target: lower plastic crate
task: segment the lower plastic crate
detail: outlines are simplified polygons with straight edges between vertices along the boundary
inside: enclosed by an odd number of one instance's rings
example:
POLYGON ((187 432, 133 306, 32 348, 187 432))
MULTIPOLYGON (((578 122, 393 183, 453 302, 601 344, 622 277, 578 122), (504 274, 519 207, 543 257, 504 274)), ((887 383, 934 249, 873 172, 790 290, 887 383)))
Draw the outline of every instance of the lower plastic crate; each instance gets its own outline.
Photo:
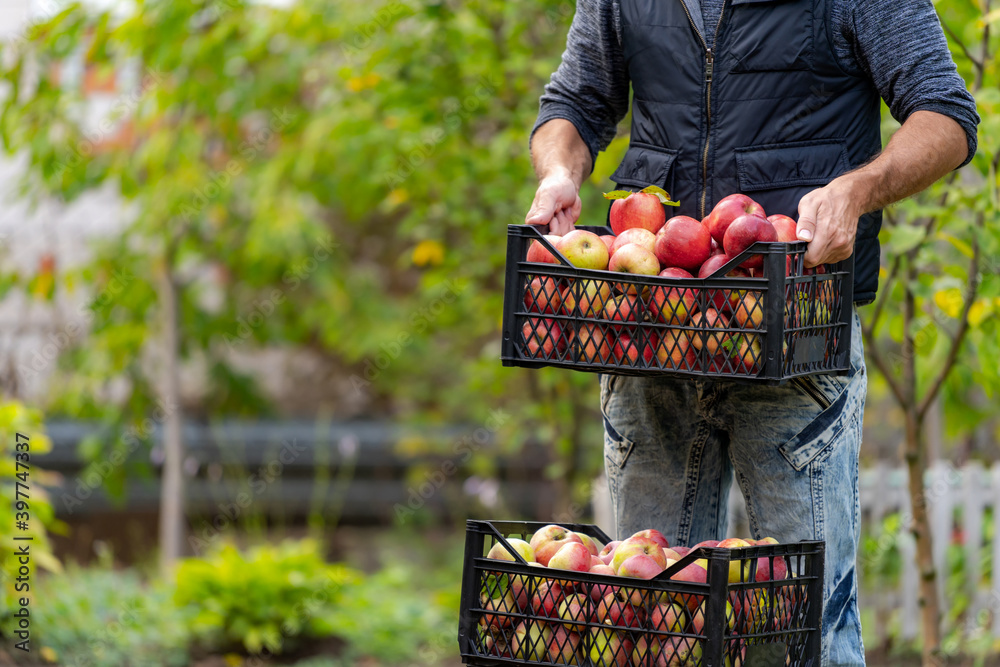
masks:
MULTIPOLYGON (((811 667, 819 665, 824 557, 824 542, 805 542, 734 549, 698 548, 651 580, 556 570, 526 563, 517 555, 512 562, 485 557, 498 542, 514 555, 507 538, 529 539, 534 532, 548 524, 533 522, 487 521, 468 520, 460 615, 459 644, 464 664, 483 667, 507 665, 579 665, 585 667, 811 667), (701 558, 705 560, 706 581, 682 581, 669 578, 701 558)), ((607 544, 610 538, 594 525, 559 524, 607 544)))

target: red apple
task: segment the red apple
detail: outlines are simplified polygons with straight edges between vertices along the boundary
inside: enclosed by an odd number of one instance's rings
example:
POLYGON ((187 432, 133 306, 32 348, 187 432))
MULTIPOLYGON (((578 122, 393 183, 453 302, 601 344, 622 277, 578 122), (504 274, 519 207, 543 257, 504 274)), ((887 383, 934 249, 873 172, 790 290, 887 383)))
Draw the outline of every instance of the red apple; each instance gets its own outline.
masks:
POLYGON ((676 632, 682 632, 686 621, 686 612, 683 606, 675 602, 669 604, 657 603, 652 609, 649 616, 650 625, 654 630, 676 632))
POLYGON ((644 228, 655 234, 664 224, 666 217, 664 208, 657 196, 653 194, 637 192, 622 199, 613 200, 609 214, 611 230, 617 235, 631 228, 644 228))
POLYGON ((662 647, 660 651, 661 660, 655 663, 657 667, 688 667, 692 665, 702 664, 702 652, 701 641, 690 637, 670 636, 662 639, 662 647))
MULTIPOLYGON (((540 242, 535 240, 530 244, 525 261, 539 263, 558 264, 559 260, 540 242)), ((558 250, 558 244, 563 238, 555 235, 544 235, 544 238, 554 247, 558 250)))
MULTIPOLYGON (((612 257, 608 266, 608 271, 639 275, 656 276, 660 269, 659 264, 656 256, 650 251, 636 243, 628 243, 618 248, 612 257)), ((641 288, 633 284, 623 283, 616 285, 621 289, 629 294, 637 294, 641 288)))
POLYGON ((615 554, 610 564, 613 569, 617 572, 625 560, 635 555, 643 554, 652 557, 661 570, 665 567, 666 561, 662 546, 652 539, 648 537, 640 536, 634 536, 622 541, 615 551, 615 554))
POLYGON ((599 237, 605 244, 608 248, 609 258, 611 254, 611 249, 613 244, 617 237, 613 235, 600 235, 599 237))
POLYGON ((699 221, 686 216, 675 216, 666 222, 657 234, 655 252, 657 258, 665 267, 677 267, 693 271, 698 269, 711 255, 711 236, 707 228, 699 221))
POLYGON ((656 357, 660 366, 668 368, 679 368, 683 366, 688 353, 690 342, 687 334, 684 330, 668 329, 662 335, 656 348, 656 357))
MULTIPOLYGON (((670 578, 671 580, 688 582, 693 583, 707 583, 707 570, 697 563, 691 563, 678 572, 674 573, 670 578)), ((689 595, 681 602, 685 603, 689 611, 694 611, 702 601, 702 595, 689 595)))
POLYGON ((527 310, 531 312, 546 314, 556 314, 560 309, 562 302, 560 288, 556 280, 551 277, 535 277, 529 285, 524 297, 524 303, 527 310))
MULTIPOLYGON (((593 584, 590 588, 590 596, 595 603, 600 602, 606 596, 619 588, 608 584, 593 584)), ((603 564, 592 566, 588 573, 609 576, 615 576, 615 571, 608 565, 603 564)))
POLYGON ((719 243, 718 243, 713 236, 711 246, 712 249, 711 252, 712 255, 724 254, 724 251, 719 243))
MULTIPOLYGON (((564 627, 556 626, 552 629, 552 635, 547 649, 548 661, 556 664, 577 665, 577 656, 580 649, 581 639, 579 634, 564 627)), ((581 626, 580 630, 585 631, 587 626, 581 626)))
POLYGON ((516 658, 523 661, 530 661, 541 662, 547 660, 549 646, 552 639, 552 630, 548 623, 531 620, 527 620, 518 625, 515 630, 512 645, 513 652, 516 658))
POLYGON ((582 631, 587 627, 583 624, 593 621, 591 616, 593 612, 592 602, 587 595, 581 594, 574 594, 566 597, 560 602, 557 613, 557 617, 562 621, 564 626, 570 630, 577 631, 582 631))
POLYGON ((739 336, 739 343, 738 348, 733 351, 733 355, 738 361, 737 372, 752 374, 759 372, 761 363, 763 362, 760 336, 751 334, 739 336))
POLYGON ((579 542, 565 544, 554 554, 550 558, 547 566, 552 569, 564 570, 578 572, 586 572, 590 569, 591 563, 590 559, 591 555, 586 546, 579 542))
POLYGON ((763 302, 757 298, 759 293, 751 291, 745 291, 741 296, 737 296, 737 300, 734 306, 733 318, 740 328, 747 329, 760 329, 763 323, 764 317, 763 302))
POLYGON ((642 624, 637 614, 637 610, 630 602, 630 593, 619 589, 608 594, 598 603, 595 615, 596 621, 604 625, 611 625, 629 627, 638 627, 642 624))
MULTIPOLYGON (((654 287, 651 291, 649 302, 649 309, 655 319, 670 324, 682 325, 687 322, 696 305, 697 294, 694 289, 685 289, 674 287, 654 287)), ((658 274, 663 277, 678 278, 694 278, 687 270, 669 266, 658 274)))
POLYGON ((701 547, 707 547, 714 548, 718 546, 720 542, 719 540, 705 540, 691 547, 690 550, 695 550, 701 547))
POLYGON ((564 592, 562 587, 558 582, 550 580, 545 580, 539 584, 531 600, 531 608, 536 615, 553 618, 557 617, 557 609, 564 596, 564 592))
POLYGON ((573 315, 578 306, 580 317, 592 317, 601 311, 612 296, 612 288, 611 283, 599 280, 578 280, 564 289, 560 297, 562 312, 568 315, 573 315))
POLYGON ((613 358, 619 365, 634 366, 638 366, 640 356, 639 343, 629 334, 625 332, 621 332, 617 334, 612 352, 613 358))
POLYGON ((595 234, 586 230, 576 229, 563 236, 558 249, 567 260, 575 267, 586 269, 604 270, 608 268, 609 256, 608 249, 604 242, 595 234))
POLYGON ((745 215, 754 215, 764 218, 765 214, 764 209, 748 196, 741 194, 732 194, 719 201, 708 216, 704 219, 704 223, 713 237, 719 244, 723 244, 724 236, 729 225, 738 218, 745 215))
POLYGON ((574 343, 578 352, 580 360, 590 363, 609 363, 612 358, 612 349, 610 343, 598 325, 590 323, 578 324, 575 334, 574 343))
POLYGON ((622 232, 616 239, 610 249, 612 258, 621 247, 630 243, 634 243, 649 250, 650 254, 654 252, 656 239, 656 235, 647 229, 643 228, 630 228, 622 232))
POLYGON ((628 558, 621 563, 616 573, 619 576, 623 577, 649 580, 662 572, 665 566, 666 558, 663 559, 664 566, 660 565, 657 560, 650 556, 645 554, 638 554, 628 558))
POLYGON ((777 214, 766 217, 775 229, 778 241, 789 243, 798 241, 797 234, 797 225, 796 221, 789 217, 781 214, 777 214))
MULTIPOLYGON (((734 258, 756 242, 777 242, 777 234, 773 225, 765 219, 754 215, 745 215, 732 222, 726 231, 723 246, 727 256, 734 258)), ((759 269, 763 267, 763 255, 757 254, 749 257, 739 265, 744 268, 759 269)))
POLYGON ((727 335, 726 333, 710 333, 708 329, 726 329, 726 322, 720 313, 716 309, 709 308, 702 312, 695 313, 690 322, 692 326, 701 328, 702 330, 690 332, 692 346, 697 350, 707 349, 709 355, 714 355, 720 350, 727 335))
POLYGON ((680 546, 674 545, 676 546, 671 547, 676 554, 678 555, 678 559, 682 558, 692 551, 690 547, 680 546))
POLYGON ((502 596, 494 598, 482 595, 481 602, 484 612, 480 619, 480 625, 487 627, 505 628, 511 626, 515 614, 519 614, 522 610, 518 606, 512 590, 508 589, 502 596))
POLYGON ((615 550, 622 541, 614 540, 605 545, 598 555, 606 564, 610 563, 615 550))
POLYGON ((632 667, 631 656, 633 649, 633 644, 626 633, 607 628, 595 628, 590 628, 591 636, 591 646, 589 654, 590 664, 602 667, 632 667))
POLYGON ((566 345, 566 339, 560 325, 556 320, 544 318, 529 318, 529 321, 524 324, 522 330, 529 356, 535 358, 541 357, 550 358, 565 351, 566 345))
POLYGON ((667 539, 660 531, 653 529, 646 529, 635 533, 635 534, 630 537, 643 537, 651 539, 662 548, 668 548, 669 544, 667 539))
MULTIPOLYGON (((738 301, 740 290, 716 290, 712 295, 712 302, 717 311, 726 308, 732 308, 738 301)), ((698 277, 702 279, 709 278, 731 259, 728 255, 723 254, 710 257, 699 270, 698 277)), ((729 277, 750 277, 749 271, 735 266, 724 276, 729 277)))
POLYGON ((540 529, 531 538, 530 545, 535 551, 535 557, 537 562, 547 567, 552 556, 568 543, 575 543, 582 544, 581 540, 572 532, 561 526, 555 524, 551 524, 540 529))
MULTIPOLYGON (((641 305, 639 300, 636 296, 630 295, 615 297, 608 302, 602 314, 603 319, 610 320, 616 322, 627 322, 634 323, 639 320, 641 309, 641 305)), ((612 327, 614 331, 621 331, 626 327, 617 324, 612 327)))

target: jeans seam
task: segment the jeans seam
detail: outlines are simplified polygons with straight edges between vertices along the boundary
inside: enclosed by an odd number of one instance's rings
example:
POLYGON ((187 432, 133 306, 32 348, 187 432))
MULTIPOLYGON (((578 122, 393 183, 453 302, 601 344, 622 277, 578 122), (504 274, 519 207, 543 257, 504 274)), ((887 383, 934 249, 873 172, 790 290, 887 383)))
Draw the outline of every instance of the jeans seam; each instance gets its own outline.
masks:
POLYGON ((688 458, 688 468, 685 478, 685 494, 682 506, 684 508, 678 530, 678 539, 681 544, 685 544, 689 541, 691 525, 693 516, 693 508, 698 486, 697 482, 700 476, 700 465, 705 445, 707 441, 710 429, 706 423, 702 421, 693 440, 688 458))

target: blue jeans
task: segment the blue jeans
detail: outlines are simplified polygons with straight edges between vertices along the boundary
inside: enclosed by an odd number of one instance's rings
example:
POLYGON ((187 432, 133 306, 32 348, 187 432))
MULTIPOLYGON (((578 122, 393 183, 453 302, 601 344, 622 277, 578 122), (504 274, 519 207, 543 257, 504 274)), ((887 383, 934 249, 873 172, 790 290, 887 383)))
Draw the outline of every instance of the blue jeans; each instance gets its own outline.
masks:
POLYGON ((778 386, 606 375, 601 376, 601 398, 605 432, 605 462, 620 539, 645 528, 657 528, 674 544, 689 546, 708 539, 724 539, 727 525, 728 495, 734 474, 744 495, 754 540, 770 535, 783 543, 804 540, 826 541, 822 667, 865 665, 857 598, 856 554, 860 535, 858 468, 867 380, 859 319, 855 311, 852 334, 851 372, 848 376, 813 375, 778 386))

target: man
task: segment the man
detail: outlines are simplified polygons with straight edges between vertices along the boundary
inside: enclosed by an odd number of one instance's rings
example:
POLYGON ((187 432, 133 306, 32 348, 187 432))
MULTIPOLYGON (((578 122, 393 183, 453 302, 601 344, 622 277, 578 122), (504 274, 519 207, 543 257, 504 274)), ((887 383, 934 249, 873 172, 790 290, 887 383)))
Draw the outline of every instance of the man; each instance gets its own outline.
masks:
MULTIPOLYGON (((798 238, 809 243, 805 261, 809 267, 855 256, 857 304, 873 301, 878 284, 880 208, 922 190, 975 155, 977 117, 975 104, 958 75, 930 0, 673 0, 579 0, 563 60, 543 95, 530 149, 540 184, 526 221, 561 235, 572 229, 581 212, 579 185, 592 169, 594 155, 607 146, 628 109, 630 83, 633 93, 630 147, 612 179, 620 187, 661 186, 682 204, 675 212, 703 219, 721 197, 739 191, 750 195, 770 213, 798 214, 798 238), (880 96, 902 125, 883 152, 880 139, 880 96)), ((605 432, 605 460, 620 537, 643 528, 658 528, 674 543, 690 545, 708 539, 721 539, 727 523, 727 496, 734 474, 743 492, 754 537, 769 535, 785 542, 819 538, 827 543, 822 665, 864 665, 855 566, 859 527, 858 468, 866 379, 859 321, 855 312, 851 372, 846 376, 813 376, 778 387, 605 375, 600 380, 605 432)))

